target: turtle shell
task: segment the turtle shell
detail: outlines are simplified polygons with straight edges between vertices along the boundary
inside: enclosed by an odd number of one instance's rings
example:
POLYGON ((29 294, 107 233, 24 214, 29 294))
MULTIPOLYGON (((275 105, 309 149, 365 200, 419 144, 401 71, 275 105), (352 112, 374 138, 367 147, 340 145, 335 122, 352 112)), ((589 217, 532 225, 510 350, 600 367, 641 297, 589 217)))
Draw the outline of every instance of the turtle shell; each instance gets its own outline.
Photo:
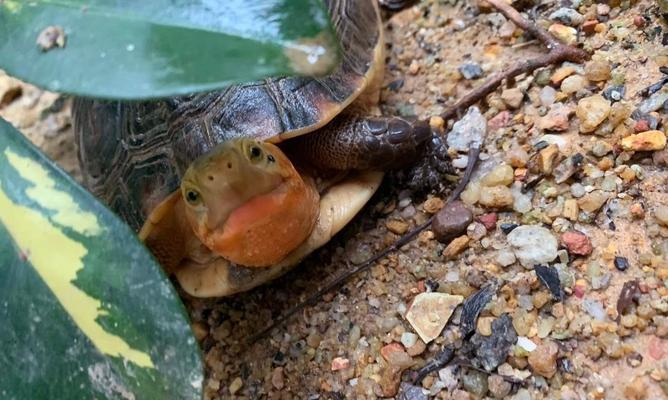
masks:
POLYGON ((132 227, 138 230, 151 210, 164 198, 178 188, 181 177, 192 161, 219 143, 235 137, 244 136, 277 142, 312 131, 326 124, 352 102, 375 78, 382 62, 382 34, 379 11, 375 0, 325 0, 343 50, 341 64, 328 76, 320 78, 298 77, 279 77, 229 87, 221 91, 155 101, 129 102, 76 99, 73 108, 75 134, 84 181, 89 190, 104 201, 132 227))

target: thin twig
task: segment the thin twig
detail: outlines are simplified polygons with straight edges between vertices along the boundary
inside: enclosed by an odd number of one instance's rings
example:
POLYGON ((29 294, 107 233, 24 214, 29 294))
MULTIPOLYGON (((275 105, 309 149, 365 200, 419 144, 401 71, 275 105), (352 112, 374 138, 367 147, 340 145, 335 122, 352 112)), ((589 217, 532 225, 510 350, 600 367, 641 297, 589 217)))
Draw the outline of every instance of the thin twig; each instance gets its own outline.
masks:
POLYGON ((565 61, 580 63, 587 59, 588 55, 584 50, 571 46, 563 44, 547 31, 530 22, 503 0, 485 0, 517 26, 541 41, 548 48, 549 53, 519 63, 509 67, 491 77, 481 85, 469 92, 441 115, 444 120, 450 119, 477 102, 496 89, 505 80, 511 79, 523 73, 529 73, 537 69, 565 61))

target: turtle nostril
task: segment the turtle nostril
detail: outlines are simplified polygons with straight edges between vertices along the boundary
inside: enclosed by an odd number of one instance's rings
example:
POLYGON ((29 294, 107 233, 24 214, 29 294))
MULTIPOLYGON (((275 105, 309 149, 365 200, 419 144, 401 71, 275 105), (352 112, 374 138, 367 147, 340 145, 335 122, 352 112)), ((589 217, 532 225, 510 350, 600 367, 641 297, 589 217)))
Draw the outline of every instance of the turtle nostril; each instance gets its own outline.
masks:
POLYGON ((227 163, 227 168, 230 169, 232 168, 232 163, 230 162, 227 163))
POLYGON ((209 181, 213 181, 214 179, 215 178, 211 175, 209 175, 208 178, 209 181))

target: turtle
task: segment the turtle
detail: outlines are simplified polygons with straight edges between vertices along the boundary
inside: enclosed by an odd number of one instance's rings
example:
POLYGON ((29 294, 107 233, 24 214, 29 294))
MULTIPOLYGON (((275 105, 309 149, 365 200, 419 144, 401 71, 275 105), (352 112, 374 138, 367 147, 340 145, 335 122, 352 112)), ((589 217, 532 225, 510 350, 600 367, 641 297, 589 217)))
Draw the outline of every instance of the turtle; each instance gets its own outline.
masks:
POLYGON ((130 225, 168 273, 174 276, 185 292, 196 297, 220 297, 246 291, 285 273, 316 249, 325 244, 359 212, 377 190, 386 171, 413 165, 413 181, 436 183, 450 168, 444 141, 426 122, 379 114, 378 106, 384 68, 383 27, 377 0, 325 0, 326 5, 343 50, 341 62, 329 75, 321 77, 276 77, 228 87, 219 91, 135 102, 79 98, 73 104, 73 123, 84 185, 130 225))

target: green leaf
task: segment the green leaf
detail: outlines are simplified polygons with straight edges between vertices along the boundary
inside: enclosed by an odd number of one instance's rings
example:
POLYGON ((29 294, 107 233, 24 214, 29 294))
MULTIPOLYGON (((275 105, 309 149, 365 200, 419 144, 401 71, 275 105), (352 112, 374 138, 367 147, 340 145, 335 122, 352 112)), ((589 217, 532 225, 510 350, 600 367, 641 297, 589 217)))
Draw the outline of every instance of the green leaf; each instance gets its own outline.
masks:
MULTIPOLYGON (((245 82, 270 76, 295 75, 321 75, 330 71, 338 62, 338 43, 322 0, 153 0, 147 1, 125 0, 0 0, 0 67, 12 75, 50 90, 92 97, 127 99, 162 97, 217 89, 233 83, 245 82), (64 47, 38 46, 37 39, 48 27, 60 27, 64 34, 64 47)), ((45 40, 53 45, 58 40, 45 40)))
POLYGON ((17 131, 0 118, 0 371, 0 399, 201 399, 203 375, 200 354, 182 305, 172 286, 130 229, 34 147, 17 131))

